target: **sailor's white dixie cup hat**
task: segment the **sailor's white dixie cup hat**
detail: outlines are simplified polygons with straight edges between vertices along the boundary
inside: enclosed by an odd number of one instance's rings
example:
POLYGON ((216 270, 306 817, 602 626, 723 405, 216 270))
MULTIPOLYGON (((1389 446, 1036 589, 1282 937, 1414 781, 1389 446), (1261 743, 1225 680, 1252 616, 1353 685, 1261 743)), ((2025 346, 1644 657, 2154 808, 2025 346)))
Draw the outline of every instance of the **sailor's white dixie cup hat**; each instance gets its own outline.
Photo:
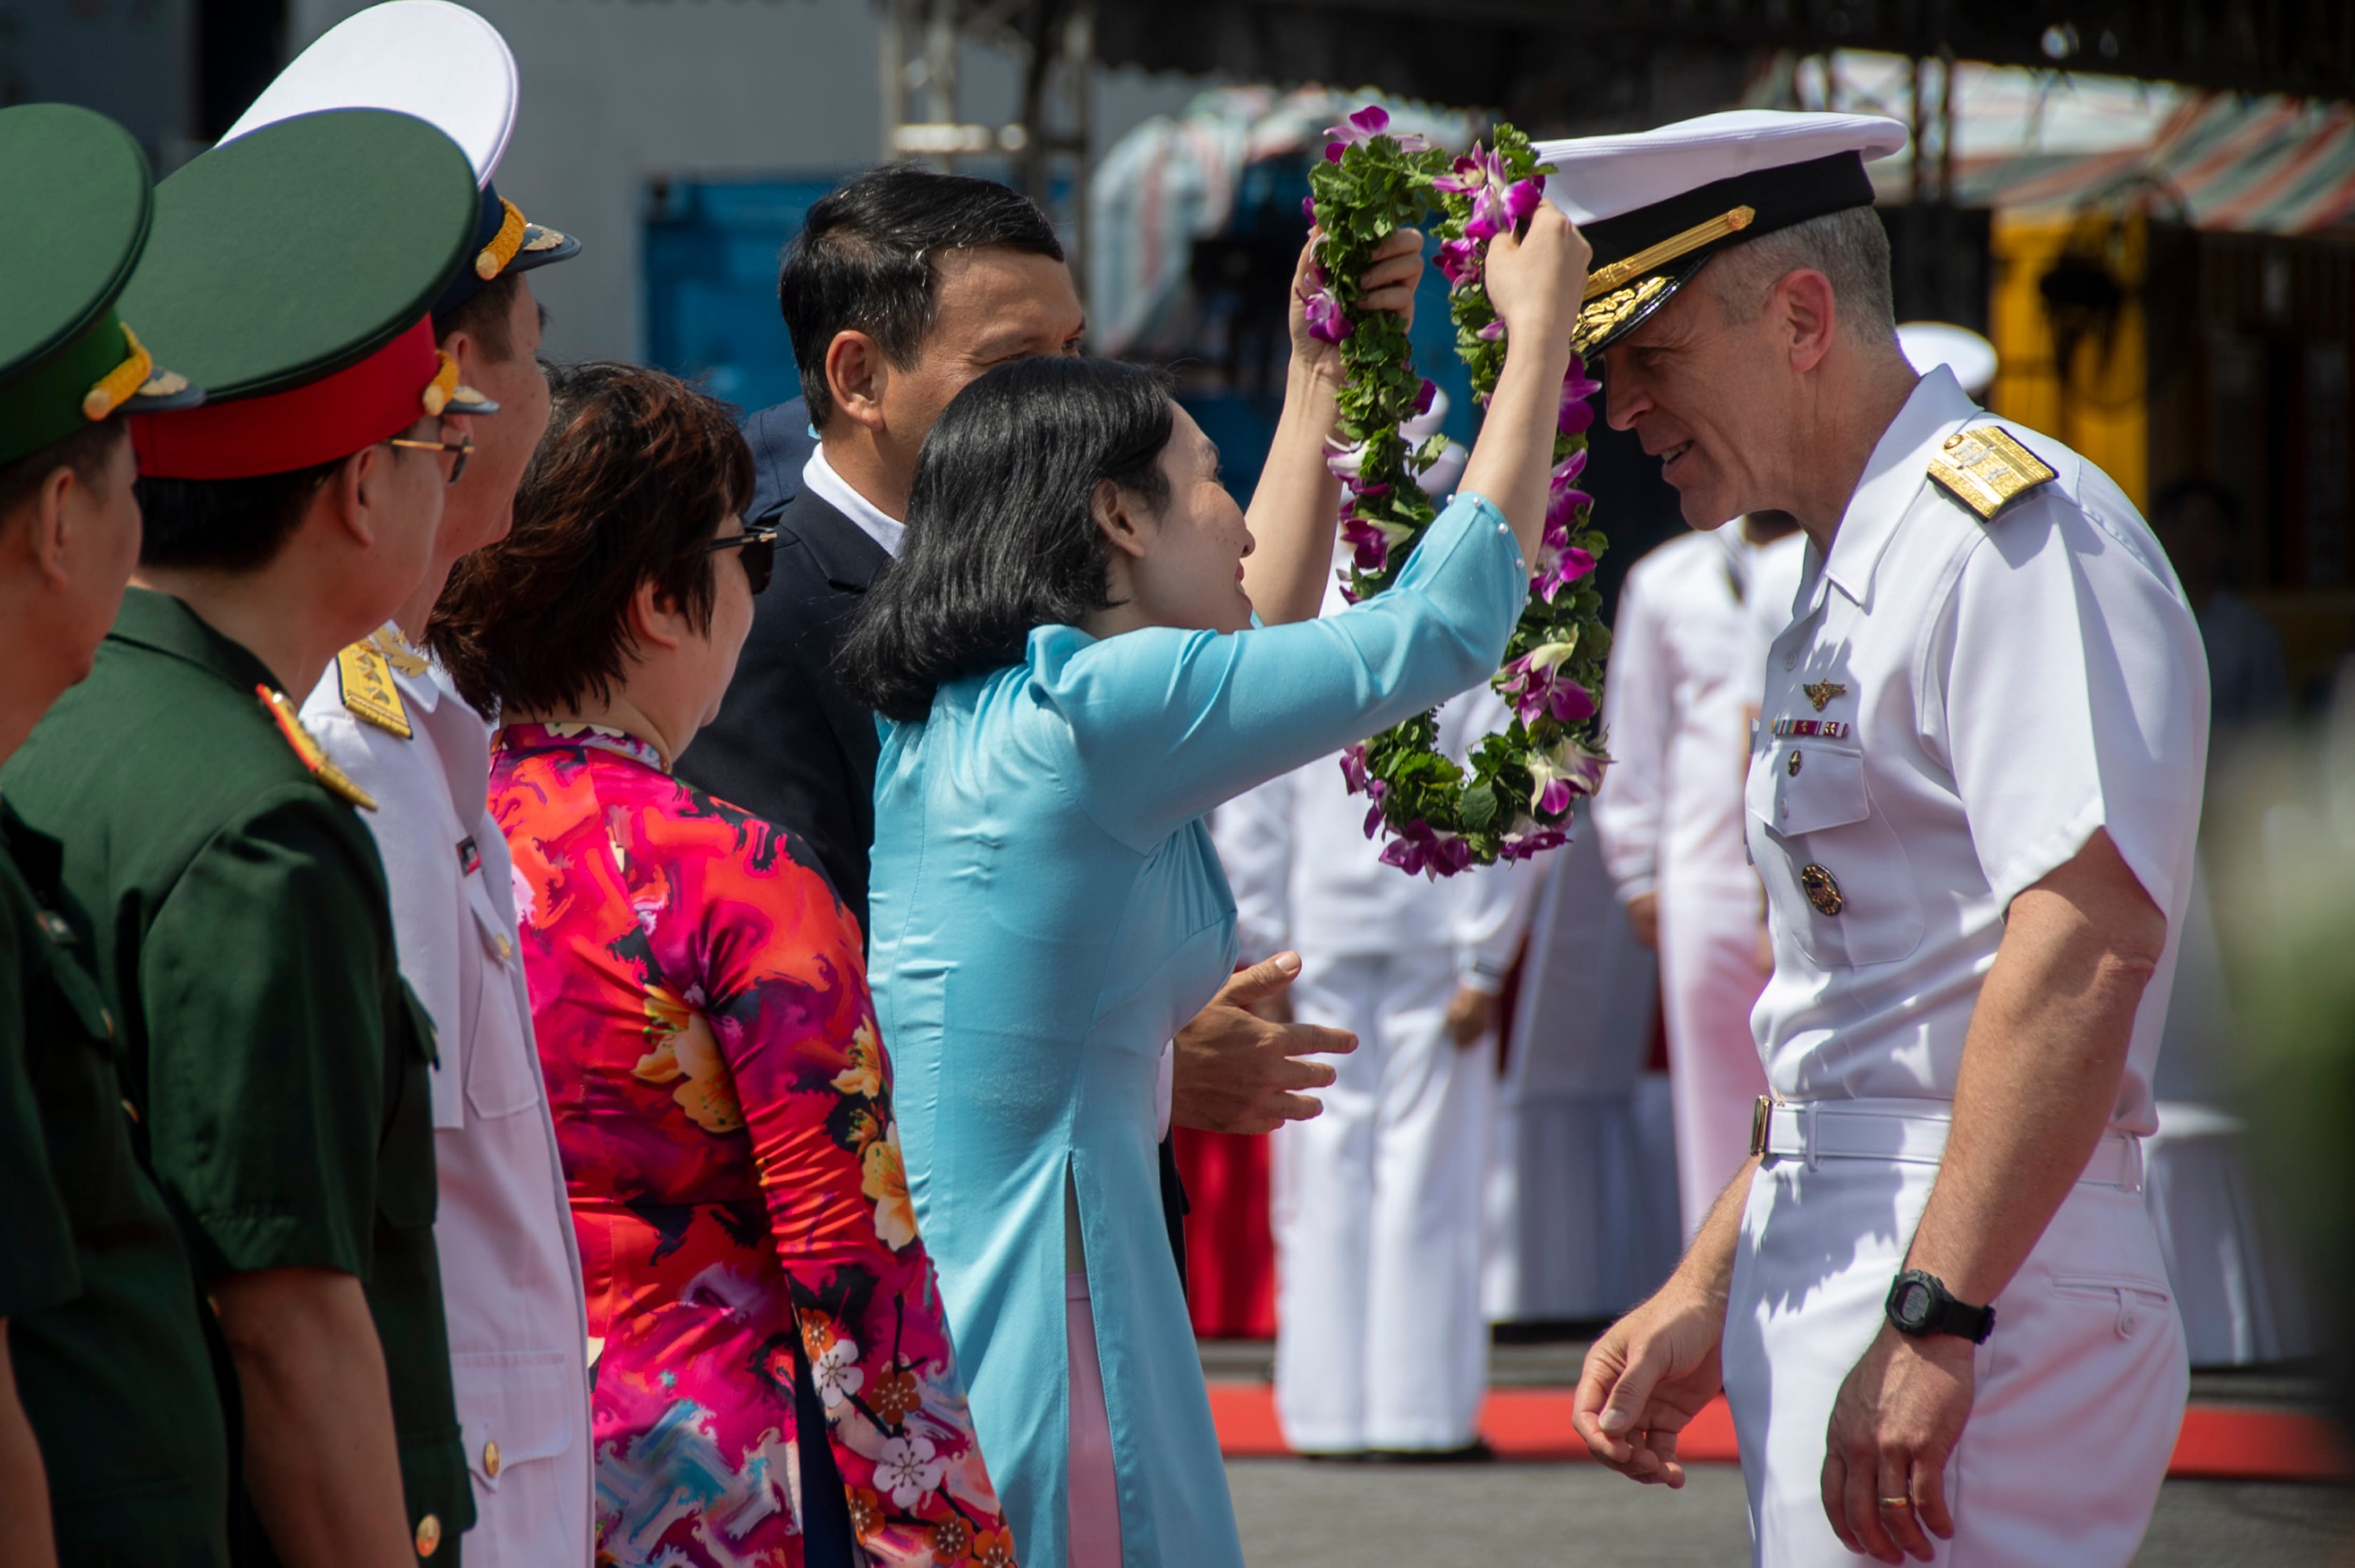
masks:
POLYGON ((1714 255, 1724 249, 1806 220, 1873 202, 1875 194, 1864 164, 1903 149, 1908 135, 1902 123, 1878 115, 1736 110, 1707 115, 1640 133, 1537 143, 1539 161, 1552 165, 1544 195, 1576 223, 1593 251, 1585 303, 1572 341, 1579 354, 1592 358, 1649 318, 1714 255))
POLYGON ((325 33, 282 70, 222 138, 224 144, 282 120, 325 111, 369 107, 405 113, 436 125, 467 154, 483 196, 474 255, 433 304, 431 314, 439 324, 496 278, 570 258, 581 249, 577 239, 530 221, 494 187, 493 176, 510 141, 518 108, 518 77, 512 51, 496 27, 476 13, 447 0, 386 0, 349 16, 325 33))

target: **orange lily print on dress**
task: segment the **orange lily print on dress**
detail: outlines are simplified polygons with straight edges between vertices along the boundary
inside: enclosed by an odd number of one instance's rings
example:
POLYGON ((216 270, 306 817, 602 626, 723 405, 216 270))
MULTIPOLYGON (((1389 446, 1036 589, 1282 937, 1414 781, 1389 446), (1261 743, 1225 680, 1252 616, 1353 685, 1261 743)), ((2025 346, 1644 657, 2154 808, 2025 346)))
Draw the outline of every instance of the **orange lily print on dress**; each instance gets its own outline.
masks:
POLYGON ((858 927, 782 831, 668 777, 652 748, 609 730, 509 726, 497 738, 490 804, 511 848, 535 1025, 586 1275, 595 1365, 593 1429, 599 1563, 632 1568, 801 1568, 801 1444, 829 1444, 865 1559, 894 1568, 1007 1568, 1012 1542, 973 1432, 931 1261, 917 1232, 892 1112, 890 1061, 876 1029, 858 927), (797 1429, 794 1388, 805 1377, 825 1415, 822 1431, 797 1429))

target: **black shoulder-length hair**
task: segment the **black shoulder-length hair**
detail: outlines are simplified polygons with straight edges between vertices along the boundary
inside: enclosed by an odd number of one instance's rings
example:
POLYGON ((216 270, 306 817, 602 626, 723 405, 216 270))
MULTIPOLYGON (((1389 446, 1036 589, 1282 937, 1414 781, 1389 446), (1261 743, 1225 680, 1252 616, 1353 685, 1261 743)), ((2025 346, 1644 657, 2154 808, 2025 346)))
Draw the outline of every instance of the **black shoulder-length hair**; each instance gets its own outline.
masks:
POLYGON ((1074 624, 1110 605, 1107 548, 1090 508, 1098 486, 1107 480, 1159 506, 1169 491, 1157 460, 1172 436, 1174 417, 1166 380, 1155 371, 1104 359, 1036 357, 998 366, 963 389, 939 417, 918 455, 900 553, 866 596, 840 657, 847 684, 861 701, 890 719, 912 722, 926 719, 939 686, 1020 661, 1028 632, 1040 625, 1074 624))

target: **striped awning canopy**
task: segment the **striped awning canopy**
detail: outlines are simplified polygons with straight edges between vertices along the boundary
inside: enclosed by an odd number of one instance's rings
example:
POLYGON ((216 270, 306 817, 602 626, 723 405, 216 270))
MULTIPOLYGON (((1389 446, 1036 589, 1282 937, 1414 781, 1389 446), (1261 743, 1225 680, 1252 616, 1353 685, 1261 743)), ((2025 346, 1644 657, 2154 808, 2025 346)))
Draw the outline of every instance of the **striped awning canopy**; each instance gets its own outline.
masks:
POLYGON ((2045 155, 1963 162, 1957 168, 1957 199, 1966 206, 1990 206, 2011 217, 2063 219, 2084 207, 2121 201, 2145 201, 2155 214, 2202 229, 2296 235, 2355 227, 2355 107, 2344 102, 2211 92, 2187 97, 2146 146, 2063 159, 2045 155))

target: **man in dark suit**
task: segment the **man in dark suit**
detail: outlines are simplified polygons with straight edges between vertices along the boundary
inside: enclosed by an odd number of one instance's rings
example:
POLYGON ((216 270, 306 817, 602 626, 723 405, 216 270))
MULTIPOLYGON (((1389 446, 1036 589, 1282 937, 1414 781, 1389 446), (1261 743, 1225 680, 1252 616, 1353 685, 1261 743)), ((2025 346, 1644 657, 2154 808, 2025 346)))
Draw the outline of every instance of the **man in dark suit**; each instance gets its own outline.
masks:
MULTIPOLYGON (((890 165, 867 173, 814 204, 781 269, 780 303, 801 369, 804 398, 753 414, 745 426, 756 463, 756 496, 747 522, 779 528, 775 566, 721 711, 678 762, 679 773, 720 797, 793 828, 812 847, 845 903, 865 926, 879 738, 872 716, 845 690, 834 663, 852 614, 897 548, 918 451, 934 419, 961 388, 993 366, 1014 358, 1079 352, 1085 323, 1059 240, 1035 203, 995 182, 890 165)), ((1267 1020, 1249 1010, 1279 996, 1298 972, 1298 957, 1286 953, 1241 972, 1173 1042, 1170 1111, 1173 1123, 1210 1131, 1258 1134, 1319 1111, 1306 1092, 1331 1084, 1335 1070, 1310 1056, 1355 1049, 1348 1032, 1267 1020)), ((1182 1200, 1164 1143, 1164 1175, 1175 1243, 1182 1200)))

